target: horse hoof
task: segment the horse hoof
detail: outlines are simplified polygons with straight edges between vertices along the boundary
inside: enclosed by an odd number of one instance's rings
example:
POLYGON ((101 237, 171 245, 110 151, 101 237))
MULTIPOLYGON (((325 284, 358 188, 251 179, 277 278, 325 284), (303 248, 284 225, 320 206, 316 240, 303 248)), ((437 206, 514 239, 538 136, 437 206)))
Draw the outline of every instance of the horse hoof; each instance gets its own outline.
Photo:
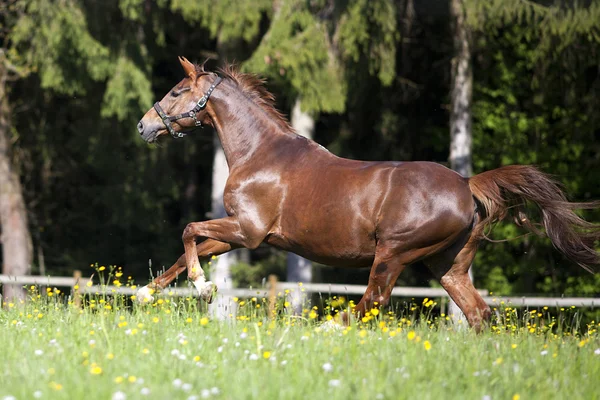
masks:
POLYGON ((144 286, 138 290, 136 294, 136 298, 139 303, 144 304, 153 303, 155 298, 151 295, 156 291, 148 286, 144 286))
POLYGON ((216 294, 218 290, 217 286, 212 282, 210 281, 205 282, 205 283, 200 291, 200 295, 201 297, 206 303, 211 304, 214 300, 216 298, 216 294))

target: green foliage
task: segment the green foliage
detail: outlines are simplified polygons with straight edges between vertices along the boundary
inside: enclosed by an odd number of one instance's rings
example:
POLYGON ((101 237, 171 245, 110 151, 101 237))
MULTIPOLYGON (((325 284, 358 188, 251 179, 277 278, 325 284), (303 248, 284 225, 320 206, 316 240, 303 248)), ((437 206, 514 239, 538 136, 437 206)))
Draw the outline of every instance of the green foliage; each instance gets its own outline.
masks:
POLYGON ((261 73, 269 77, 277 84, 283 85, 296 96, 301 96, 303 109, 312 112, 342 112, 345 106, 346 90, 343 73, 338 62, 332 53, 326 27, 310 9, 308 2, 300 0, 291 0, 283 3, 280 10, 271 23, 271 27, 250 59, 244 65, 245 70, 261 73))
MULTIPOLYGON (((40 77, 42 88, 51 89, 64 95, 85 95, 92 81, 108 81, 102 108, 102 116, 106 117, 115 116, 120 120, 130 117, 136 117, 152 103, 153 94, 147 72, 142 70, 132 59, 140 54, 128 54, 124 50, 128 44, 125 39, 116 49, 101 43, 91 35, 81 3, 76 0, 68 0, 55 3, 40 0, 20 0, 18 4, 24 14, 18 19, 10 36, 12 46, 9 53, 14 63, 31 72, 37 72, 40 77)), ((141 2, 124 0, 118 3, 126 18, 140 20, 139 7, 141 2)), ((142 52, 144 46, 137 46, 142 52)))
POLYGON ((110 73, 109 50, 90 35, 79 0, 67 0, 55 3, 42 0, 19 0, 18 5, 23 13, 14 26, 10 38, 13 47, 9 53, 13 62, 39 74, 42 88, 49 88, 68 95, 86 93, 84 82, 90 78, 96 80, 105 79, 110 73))
POLYGON ((285 280, 286 272, 286 266, 287 252, 277 251, 273 249, 263 249, 268 251, 260 259, 249 264, 244 262, 238 262, 231 266, 232 275, 235 287, 263 287, 269 275, 273 274, 277 276, 279 280, 285 280))
POLYGON ((368 60, 370 74, 378 76, 383 85, 388 86, 392 83, 396 75, 396 46, 399 40, 397 16, 395 2, 390 0, 354 0, 349 2, 347 12, 340 18, 338 32, 338 39, 343 57, 356 63, 363 57, 368 60))
MULTIPOLYGON (((539 68, 539 42, 531 40, 532 33, 538 26, 514 26, 480 32, 476 45, 476 60, 481 60, 475 67, 473 118, 473 134, 474 170, 479 172, 510 164, 535 164, 560 179, 571 199, 582 200, 600 197, 598 185, 590 185, 589 162, 598 148, 595 142, 595 127, 600 121, 597 116, 589 112, 589 106, 598 101, 598 88, 577 84, 587 75, 590 64, 598 65, 597 44, 581 37, 576 43, 577 53, 569 49, 553 62, 545 58, 545 68, 539 68)), ((501 294, 542 292, 555 294, 564 293, 569 287, 573 293, 598 293, 597 287, 593 292, 594 277, 586 275, 554 250, 548 239, 533 237, 513 240, 524 233, 511 224, 507 223, 498 225, 489 236, 493 239, 512 239, 504 244, 484 243, 475 261, 477 282, 501 294)), ((598 213, 587 213, 586 218, 597 219, 598 213)))
POLYGON ((171 3, 171 10, 178 12, 190 23, 199 23, 208 29, 212 37, 225 42, 241 38, 247 42, 251 41, 258 35, 260 26, 261 19, 265 16, 271 14, 272 8, 272 0, 222 0, 217 2, 209 0, 173 0, 171 3))
POLYGON ((527 28, 524 38, 530 42, 536 42, 536 46, 532 51, 532 57, 536 62, 547 63, 555 60, 579 40, 583 38, 588 41, 600 43, 600 2, 592 1, 585 5, 581 2, 538 2, 531 0, 496 0, 488 1, 466 0, 467 16, 467 23, 474 29, 479 31, 496 32, 504 27, 516 24, 527 28))
POLYGON ((121 121, 127 118, 131 109, 137 112, 147 109, 149 104, 152 104, 153 94, 151 88, 151 83, 146 75, 132 60, 125 56, 121 56, 117 61, 113 75, 107 84, 102 110, 102 117, 116 116, 121 121))

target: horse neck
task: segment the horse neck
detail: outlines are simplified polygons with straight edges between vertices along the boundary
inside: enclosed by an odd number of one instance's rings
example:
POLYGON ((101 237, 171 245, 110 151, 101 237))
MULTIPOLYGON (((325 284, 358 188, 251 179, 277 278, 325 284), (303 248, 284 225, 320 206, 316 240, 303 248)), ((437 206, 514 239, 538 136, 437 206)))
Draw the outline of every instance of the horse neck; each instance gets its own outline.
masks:
POLYGON ((286 140, 286 137, 293 136, 283 130, 279 124, 273 120, 262 108, 247 97, 231 84, 226 84, 216 90, 211 98, 211 109, 209 113, 220 140, 230 171, 234 166, 242 164, 254 157, 260 151, 267 151, 275 141, 286 140))

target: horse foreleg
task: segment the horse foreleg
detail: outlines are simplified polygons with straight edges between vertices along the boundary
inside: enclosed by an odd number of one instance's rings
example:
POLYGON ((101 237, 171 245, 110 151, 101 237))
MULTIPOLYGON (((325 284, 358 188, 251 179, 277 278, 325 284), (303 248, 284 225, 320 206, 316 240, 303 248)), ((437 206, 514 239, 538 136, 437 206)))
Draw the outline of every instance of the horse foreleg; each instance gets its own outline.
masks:
MULTIPOLYGON (((139 289, 136 294, 137 300, 142 303, 151 302, 154 300, 153 293, 157 292, 165 288, 183 272, 188 267, 186 266, 185 253, 179 257, 179 258, 170 268, 147 285, 139 289)), ((198 257, 206 259, 214 255, 215 256, 225 253, 231 250, 235 247, 230 244, 211 239, 207 239, 196 246, 198 257)))
POLYGON ((233 217, 228 217, 220 219, 200 222, 189 223, 186 227, 182 237, 185 250, 185 260, 188 271, 188 277, 193 283, 199 292, 202 299, 209 303, 213 300, 214 294, 217 289, 216 285, 212 282, 206 280, 204 272, 201 267, 198 257, 198 253, 196 245, 196 239, 202 237, 224 243, 229 246, 229 249, 236 247, 242 247, 255 248, 261 243, 263 238, 258 238, 248 239, 243 232, 237 219, 233 217))

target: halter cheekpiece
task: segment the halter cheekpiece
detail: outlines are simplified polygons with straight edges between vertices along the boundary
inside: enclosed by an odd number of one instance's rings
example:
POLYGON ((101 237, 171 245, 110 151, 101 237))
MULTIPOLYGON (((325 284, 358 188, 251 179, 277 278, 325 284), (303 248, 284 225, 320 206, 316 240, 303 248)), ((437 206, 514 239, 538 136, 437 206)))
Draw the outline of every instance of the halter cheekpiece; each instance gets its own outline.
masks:
POLYGON ((197 119, 196 114, 205 108, 210 96, 216 87, 223 79, 221 76, 217 76, 217 77, 206 93, 206 94, 201 97, 194 108, 187 112, 172 116, 168 116, 160 106, 159 102, 154 103, 153 107, 160 117, 170 134, 175 138, 180 138, 185 137, 186 133, 175 131, 171 123, 180 119, 187 118, 193 118, 196 127, 202 127, 202 122, 197 119))

